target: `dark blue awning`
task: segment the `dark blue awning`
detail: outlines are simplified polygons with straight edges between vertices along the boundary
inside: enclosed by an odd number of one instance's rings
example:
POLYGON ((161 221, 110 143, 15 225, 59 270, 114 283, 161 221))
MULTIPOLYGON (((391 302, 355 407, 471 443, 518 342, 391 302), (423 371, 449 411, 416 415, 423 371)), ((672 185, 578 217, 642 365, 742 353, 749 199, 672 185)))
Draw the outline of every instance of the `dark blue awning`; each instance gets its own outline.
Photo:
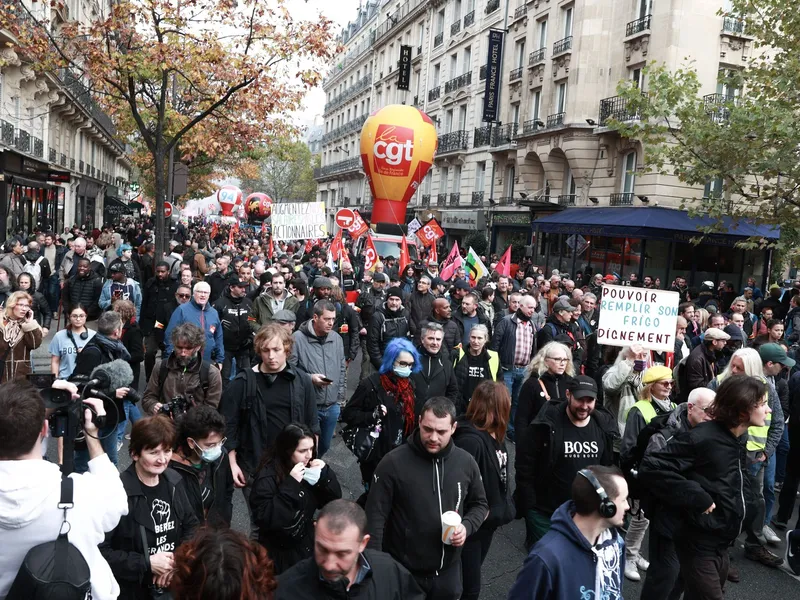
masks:
POLYGON ((723 224, 727 232, 704 234, 701 230, 714 224, 714 219, 707 217, 691 217, 684 211, 658 207, 612 207, 588 208, 570 208, 535 220, 532 224, 538 231, 546 233, 564 233, 588 235, 630 237, 670 240, 681 242, 688 242, 699 236, 703 236, 703 242, 716 245, 732 245, 747 238, 756 236, 774 240, 780 237, 780 226, 756 225, 750 221, 740 220, 735 223, 730 217, 724 217, 723 224))

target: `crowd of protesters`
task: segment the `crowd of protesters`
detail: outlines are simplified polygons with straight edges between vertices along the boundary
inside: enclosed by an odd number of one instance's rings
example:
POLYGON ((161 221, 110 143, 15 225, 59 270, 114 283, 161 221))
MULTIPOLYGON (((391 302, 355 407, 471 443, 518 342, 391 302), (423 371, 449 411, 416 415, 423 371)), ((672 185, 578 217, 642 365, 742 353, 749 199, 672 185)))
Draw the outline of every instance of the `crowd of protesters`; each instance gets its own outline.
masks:
MULTIPOLYGON (((116 359, 130 364, 134 379, 116 392, 117 419, 90 439, 75 448, 75 471, 103 477, 115 504, 107 519, 95 516, 96 534, 82 545, 91 556, 93 598, 376 598, 479 599, 482 587, 481 569, 497 531, 516 518, 524 520, 528 555, 510 599, 583 597, 622 598, 623 578, 645 582, 641 598, 722 598, 725 582, 740 579, 728 556, 733 541, 744 531, 744 558, 777 568, 784 560, 770 551, 793 517, 800 478, 800 429, 790 418, 800 414, 800 380, 794 358, 800 335, 800 288, 769 287, 766 297, 751 278, 740 291, 726 281, 689 288, 681 276, 665 287, 658 278, 595 273, 548 273, 522 256, 507 272, 495 256, 483 257, 490 272, 473 282, 461 267, 445 281, 435 260, 384 255, 367 271, 363 247, 348 240, 345 257, 330 257, 330 239, 273 243, 261 229, 189 221, 176 226, 163 256, 156 256, 150 221, 127 221, 105 227, 10 239, 0 260, 0 350, 4 363, 0 402, 0 541, 8 550, 0 561, 0 597, 4 597, 29 547, 43 540, 33 513, 5 512, 6 501, 40 503, 53 495, 53 470, 37 479, 9 463, 40 460, 47 453, 44 408, 19 412, 21 398, 31 407, 42 400, 26 384, 32 353, 50 335, 51 373, 61 384, 116 359), (680 295, 673 352, 597 344, 605 285, 669 289, 680 295), (356 503, 343 499, 339 474, 324 460, 337 434, 356 457, 364 489, 356 503), (231 531, 234 489, 243 489, 250 518, 249 538, 231 531), (127 436, 131 466, 109 483, 127 436)), ((789 546, 800 557, 800 541, 790 535, 789 546)))

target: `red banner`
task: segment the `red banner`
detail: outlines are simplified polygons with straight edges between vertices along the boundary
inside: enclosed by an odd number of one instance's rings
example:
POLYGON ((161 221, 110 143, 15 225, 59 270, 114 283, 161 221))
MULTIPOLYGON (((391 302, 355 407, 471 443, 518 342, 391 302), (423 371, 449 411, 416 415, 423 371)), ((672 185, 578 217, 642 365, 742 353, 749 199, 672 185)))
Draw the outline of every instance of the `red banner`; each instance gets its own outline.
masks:
POLYGON ((366 248, 365 255, 365 261, 364 270, 370 272, 374 270, 378 262, 378 255, 371 236, 368 236, 365 248, 366 248))
POLYGON ((352 224, 347 230, 350 235, 354 240, 365 234, 369 229, 369 227, 357 210, 353 210, 354 215, 354 219, 352 224))
POLYGON ((342 240, 342 234, 340 229, 334 238, 329 251, 334 261, 337 261, 343 258, 346 258, 347 256, 342 240))

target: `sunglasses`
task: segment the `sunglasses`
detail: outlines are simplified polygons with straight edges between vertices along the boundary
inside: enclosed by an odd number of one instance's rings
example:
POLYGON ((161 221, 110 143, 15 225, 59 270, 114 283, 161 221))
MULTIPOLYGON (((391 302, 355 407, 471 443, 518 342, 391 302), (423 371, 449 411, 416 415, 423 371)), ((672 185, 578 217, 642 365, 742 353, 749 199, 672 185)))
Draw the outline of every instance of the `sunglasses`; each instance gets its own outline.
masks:
POLYGON ((177 297, 186 299, 190 298, 190 294, 176 294, 177 297))
POLYGON ((673 381, 666 380, 664 381, 658 381, 659 384, 667 387, 671 387, 675 384, 674 383, 673 381))

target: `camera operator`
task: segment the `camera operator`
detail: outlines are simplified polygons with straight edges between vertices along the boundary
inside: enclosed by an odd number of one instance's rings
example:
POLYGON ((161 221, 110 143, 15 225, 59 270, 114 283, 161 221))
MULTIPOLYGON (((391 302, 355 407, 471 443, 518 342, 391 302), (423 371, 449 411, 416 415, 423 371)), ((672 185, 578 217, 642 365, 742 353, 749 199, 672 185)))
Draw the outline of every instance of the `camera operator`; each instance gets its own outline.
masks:
MULTIPOLYGON (((41 443, 48 433, 48 425, 45 419, 45 405, 38 391, 26 383, 11 383, 0 386, 0 548, 0 597, 5 597, 27 553, 32 547, 53 540, 62 524, 64 512, 59 506, 62 476, 57 465, 42 459, 41 443)), ((98 440, 98 428, 92 423, 90 411, 85 409, 83 417, 89 458, 87 474, 71 474, 74 484, 74 505, 68 512, 68 519, 72 526, 68 539, 82 554, 90 568, 93 598, 101 600, 118 598, 120 590, 108 564, 98 551, 98 544, 103 541, 105 532, 113 530, 128 510, 127 497, 118 473, 109 460, 98 440)), ((75 385, 58 380, 52 387, 71 391, 73 399, 77 398, 75 385)), ((105 414, 102 400, 84 399, 100 415, 105 414)))
POLYGON ((199 327, 191 323, 183 323, 173 328, 170 335, 170 342, 174 352, 155 364, 142 400, 142 406, 145 413, 154 414, 163 411, 183 413, 194 405, 206 404, 215 407, 219 405, 222 389, 222 381, 220 371, 212 366, 210 362, 203 359, 205 340, 205 334, 199 327))
MULTIPOLYGON (((120 341, 123 331, 123 322, 119 313, 111 311, 102 313, 97 322, 97 333, 89 341, 78 355, 76 361, 76 365, 70 380, 82 377, 89 378, 96 367, 106 364, 118 359, 129 361, 131 357, 129 352, 120 341)), ((120 422, 125 420, 123 400, 130 392, 129 387, 119 387, 115 392, 116 415, 109 414, 107 424, 100 429, 100 436, 103 447, 110 460, 114 465, 118 465, 117 437, 112 434, 120 422)), ((76 448, 75 455, 75 471, 80 473, 87 472, 88 453, 85 448, 76 448)))

